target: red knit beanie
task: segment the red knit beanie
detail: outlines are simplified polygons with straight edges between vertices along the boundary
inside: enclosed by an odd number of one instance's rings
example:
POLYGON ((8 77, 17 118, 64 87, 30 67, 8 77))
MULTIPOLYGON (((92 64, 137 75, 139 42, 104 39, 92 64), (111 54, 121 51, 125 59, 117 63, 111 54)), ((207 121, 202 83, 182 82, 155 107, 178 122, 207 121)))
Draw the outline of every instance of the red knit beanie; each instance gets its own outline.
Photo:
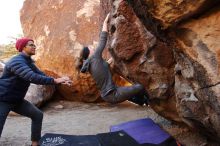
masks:
POLYGON ((20 52, 22 52, 23 48, 25 47, 29 40, 30 41, 34 41, 32 39, 28 38, 21 38, 17 40, 16 43, 16 49, 20 52))

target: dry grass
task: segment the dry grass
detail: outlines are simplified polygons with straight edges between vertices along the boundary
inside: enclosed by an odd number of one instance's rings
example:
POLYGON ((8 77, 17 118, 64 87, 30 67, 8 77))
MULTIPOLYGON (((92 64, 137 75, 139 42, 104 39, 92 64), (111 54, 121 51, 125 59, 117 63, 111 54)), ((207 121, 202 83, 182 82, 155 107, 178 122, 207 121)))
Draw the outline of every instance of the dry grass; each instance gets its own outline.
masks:
POLYGON ((18 53, 14 46, 16 45, 12 43, 12 44, 5 45, 1 45, 0 48, 0 60, 4 60, 11 57, 12 56, 18 53))

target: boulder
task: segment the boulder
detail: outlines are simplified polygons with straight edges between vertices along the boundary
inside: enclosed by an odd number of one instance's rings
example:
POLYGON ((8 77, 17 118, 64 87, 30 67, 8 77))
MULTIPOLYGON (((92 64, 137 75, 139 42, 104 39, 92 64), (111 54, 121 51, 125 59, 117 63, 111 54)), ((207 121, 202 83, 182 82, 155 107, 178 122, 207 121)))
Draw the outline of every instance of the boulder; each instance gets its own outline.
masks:
POLYGON ((42 1, 36 1, 26 0, 21 11, 21 21, 25 36, 30 37, 34 39, 37 46, 37 53, 35 57, 36 62, 40 68, 44 71, 49 75, 54 77, 69 76, 73 83, 71 87, 61 85, 57 87, 57 88, 63 97, 68 100, 77 101, 92 102, 96 101, 100 99, 100 94, 98 90, 94 81, 89 74, 82 74, 76 69, 76 65, 79 59, 79 55, 80 49, 84 46, 88 46, 92 50, 96 48, 98 44, 100 27, 99 19, 100 11, 100 0, 94 0, 93 1, 87 0, 80 0, 82 1, 74 0, 65 0, 55 1, 51 0, 40 2, 42 1), (34 6, 37 9, 29 9, 34 6))
POLYGON ((178 112, 181 117, 185 122, 194 127, 201 129, 205 129, 205 134, 209 135, 214 135, 220 137, 220 123, 219 125, 220 117, 219 109, 220 101, 220 42, 217 40, 220 40, 220 24, 220 9, 219 7, 204 15, 198 19, 192 19, 181 25, 176 29, 174 37, 176 41, 176 59, 177 63, 175 67, 176 74, 175 77, 175 90, 178 112))
POLYGON ((51 85, 41 85, 31 84, 29 88, 27 93, 26 94, 25 99, 32 103, 38 107, 42 106, 45 103, 51 99, 55 91, 55 86, 51 85))
POLYGON ((93 80, 90 75, 86 74, 80 74, 76 67, 76 63, 79 56, 79 51, 84 45, 94 49, 97 45, 99 37, 99 22, 100 0, 94 0, 93 1, 87 0, 64 0, 55 1, 51 0, 43 1, 38 1, 26 0, 21 11, 21 22, 24 33, 25 36, 30 37, 34 39, 37 46, 37 53, 35 57, 36 62, 41 70, 45 71, 49 75, 54 77, 69 76, 73 83, 71 87, 60 85, 58 89, 65 99, 69 100, 78 101, 92 102, 97 100, 100 96, 99 92, 93 80))
POLYGON ((138 82, 143 84, 150 95, 151 107, 160 115, 171 120, 184 123, 198 130, 207 135, 211 138, 218 141, 220 136, 219 129, 220 94, 219 85, 220 81, 219 70, 219 57, 220 45, 218 40, 220 39, 219 30, 219 15, 220 9, 219 5, 213 6, 214 2, 219 4, 219 1, 207 1, 203 0, 194 2, 192 1, 152 1, 148 0, 142 1, 141 0, 133 1, 114 0, 109 4, 107 8, 111 7, 110 34, 109 39, 108 48, 115 61, 115 68, 118 73, 132 83, 138 82), (162 25, 162 28, 157 27, 162 25))
POLYGON ((140 20, 135 14, 131 6, 126 1, 116 0, 113 3, 113 7, 111 15, 110 26, 110 33, 108 47, 111 54, 114 57, 116 70, 126 79, 132 83, 136 83, 137 82, 143 84, 148 92, 152 101, 151 105, 154 109, 156 111, 163 116, 177 121, 181 121, 178 116, 176 109, 175 101, 175 97, 173 89, 174 77, 174 58, 173 54, 172 49, 168 47, 166 43, 163 42, 158 39, 149 31, 145 27, 140 20))

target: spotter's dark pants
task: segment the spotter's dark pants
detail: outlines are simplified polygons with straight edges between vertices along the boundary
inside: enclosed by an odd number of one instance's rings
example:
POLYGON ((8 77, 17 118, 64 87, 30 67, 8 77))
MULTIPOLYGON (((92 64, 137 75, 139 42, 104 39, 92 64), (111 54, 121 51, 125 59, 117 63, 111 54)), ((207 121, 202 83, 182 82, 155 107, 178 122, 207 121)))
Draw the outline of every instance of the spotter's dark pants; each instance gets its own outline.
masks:
MULTIPOLYGON (((10 111, 13 111, 21 115, 31 118, 32 122, 31 129, 31 140, 34 141, 39 141, 41 137, 41 130, 42 126, 43 114, 38 108, 29 102, 25 100, 21 101, 23 102, 13 104, 11 103, 4 102, 0 102, 0 137, 2 133, 2 132, 7 116, 10 111)), ((14 123, 17 124, 18 124, 19 127, 19 123, 14 123)))

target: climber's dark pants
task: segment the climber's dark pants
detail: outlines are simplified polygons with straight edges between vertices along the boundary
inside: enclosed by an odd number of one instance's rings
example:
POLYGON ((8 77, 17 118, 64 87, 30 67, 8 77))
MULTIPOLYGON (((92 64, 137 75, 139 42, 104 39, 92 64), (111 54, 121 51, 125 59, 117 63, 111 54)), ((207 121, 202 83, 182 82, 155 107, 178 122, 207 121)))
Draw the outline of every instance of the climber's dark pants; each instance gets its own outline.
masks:
MULTIPOLYGON (((38 108, 29 102, 25 100, 24 100, 20 103, 15 103, 15 104, 4 102, 0 102, 0 137, 8 114, 11 111, 13 111, 21 115, 31 118, 32 122, 31 129, 31 140, 34 141, 39 141, 41 137, 41 130, 42 126, 43 114, 38 108)), ((19 123, 13 123, 16 124, 19 126, 19 123)))
POLYGON ((135 84, 135 85, 123 87, 118 87, 114 90, 113 90, 108 94, 106 95, 108 96, 103 97, 104 100, 111 103, 119 103, 129 99, 133 97, 142 98, 143 98, 144 91, 145 91, 144 87, 140 84, 135 84))

